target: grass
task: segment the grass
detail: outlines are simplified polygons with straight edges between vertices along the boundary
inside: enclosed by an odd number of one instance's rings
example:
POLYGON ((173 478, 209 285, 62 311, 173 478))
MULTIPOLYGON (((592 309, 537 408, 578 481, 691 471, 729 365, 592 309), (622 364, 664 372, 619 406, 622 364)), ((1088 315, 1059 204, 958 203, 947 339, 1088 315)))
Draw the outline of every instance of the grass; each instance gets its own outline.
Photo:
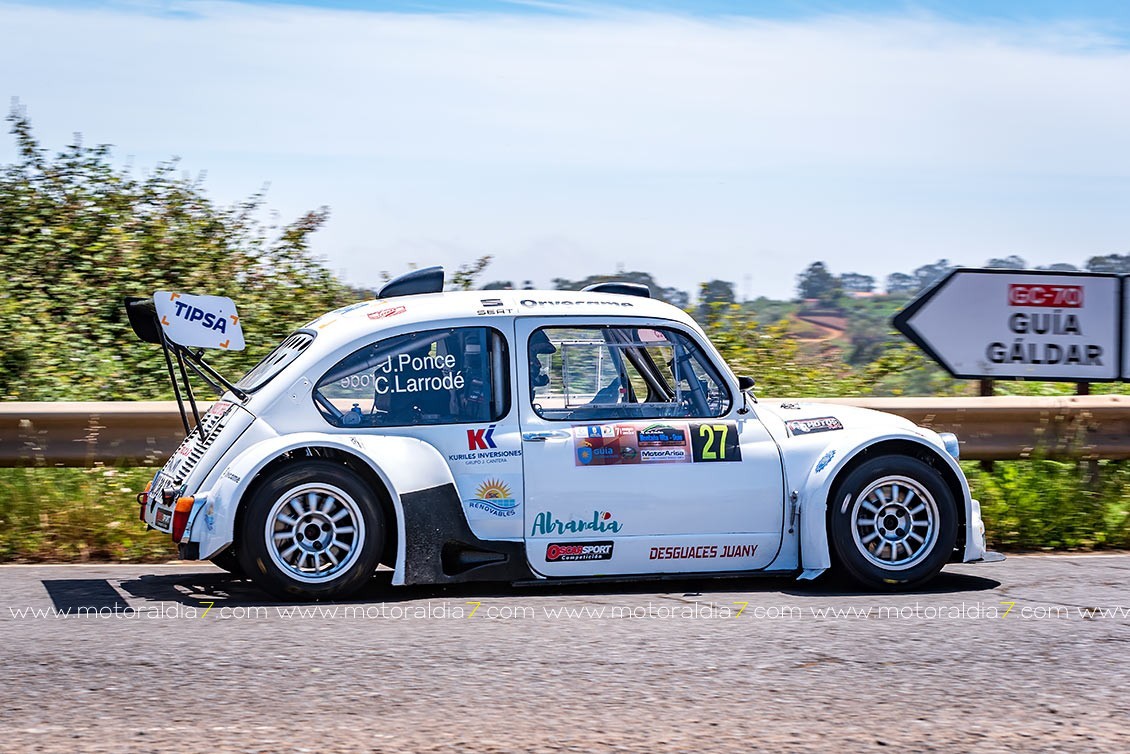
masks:
MULTIPOLYGON (((0 470, 0 562, 116 561, 121 562, 160 561, 176 558, 176 549, 165 535, 147 530, 138 519, 134 498, 154 473, 150 468, 120 469, 98 467, 86 469, 29 468, 0 470)), ((962 463, 974 494, 981 502, 991 547, 1006 550, 1087 550, 1130 547, 1130 463, 1100 461, 1096 464, 1032 460, 995 463, 991 471, 982 470, 976 462, 962 463)))
POLYGON ((1111 461, 1083 462, 1064 462, 1044 460, 994 462, 991 472, 982 470, 977 462, 962 463, 974 496, 980 500, 989 540, 993 547, 1009 550, 1087 550, 1113 548, 1130 548, 1130 463, 1111 461))
POLYGON ((0 469, 0 562, 89 561, 161 561, 176 558, 176 548, 166 535, 148 531, 139 520, 135 497, 152 477, 154 470, 149 468, 122 469, 95 467, 86 469, 58 468, 28 468, 0 469))

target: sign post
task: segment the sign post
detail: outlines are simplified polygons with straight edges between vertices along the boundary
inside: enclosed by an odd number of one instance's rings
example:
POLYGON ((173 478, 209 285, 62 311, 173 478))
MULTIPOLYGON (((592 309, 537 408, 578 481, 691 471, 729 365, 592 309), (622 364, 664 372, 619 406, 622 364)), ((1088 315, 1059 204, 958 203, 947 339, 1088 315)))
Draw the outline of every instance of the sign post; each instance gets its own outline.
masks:
POLYGON ((1123 284, 1118 275, 984 269, 956 269, 897 314, 892 324, 956 378, 985 380, 1016 379, 1089 383, 1119 380, 1128 370, 1130 362, 1122 343, 1123 284))

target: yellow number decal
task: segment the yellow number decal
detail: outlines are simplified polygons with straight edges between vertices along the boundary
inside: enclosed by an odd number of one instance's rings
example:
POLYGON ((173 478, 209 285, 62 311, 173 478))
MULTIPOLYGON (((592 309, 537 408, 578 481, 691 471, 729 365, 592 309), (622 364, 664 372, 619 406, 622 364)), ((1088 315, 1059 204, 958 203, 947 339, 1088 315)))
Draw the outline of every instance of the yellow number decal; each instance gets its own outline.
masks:
POLYGON ((714 428, 710 425, 702 424, 699 431, 700 436, 707 437, 706 442, 703 447, 701 457, 704 461, 717 459, 717 455, 712 446, 715 439, 714 428))
POLYGON ((728 426, 724 424, 720 425, 715 425, 714 429, 720 433, 719 446, 719 456, 720 460, 725 460, 726 456, 726 439, 728 432, 728 426))

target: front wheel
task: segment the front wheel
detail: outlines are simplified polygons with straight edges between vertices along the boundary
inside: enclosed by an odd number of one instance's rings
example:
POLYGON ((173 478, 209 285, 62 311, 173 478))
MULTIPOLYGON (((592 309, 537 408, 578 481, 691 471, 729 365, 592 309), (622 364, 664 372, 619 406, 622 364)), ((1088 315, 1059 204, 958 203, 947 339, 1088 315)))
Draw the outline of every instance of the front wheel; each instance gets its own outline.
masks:
POLYGON ((251 579, 268 592, 281 598, 324 599, 345 596, 357 590, 369 580, 379 564, 385 539, 384 515, 374 493, 364 481, 343 465, 317 460, 284 467, 267 478, 254 492, 243 519, 240 554, 240 564, 251 579))
POLYGON ((958 518, 956 504, 950 488, 937 470, 923 461, 910 456, 888 455, 871 459, 852 471, 836 488, 830 501, 829 525, 832 543, 839 562, 850 576, 867 586, 882 588, 905 586, 921 583, 935 576, 950 559, 956 538, 958 518))

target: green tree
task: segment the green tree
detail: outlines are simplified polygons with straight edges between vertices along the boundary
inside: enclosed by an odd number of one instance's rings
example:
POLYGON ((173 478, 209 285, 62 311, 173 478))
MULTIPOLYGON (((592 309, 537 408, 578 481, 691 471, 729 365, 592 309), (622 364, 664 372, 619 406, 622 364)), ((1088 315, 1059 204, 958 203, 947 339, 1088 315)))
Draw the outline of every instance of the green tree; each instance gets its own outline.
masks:
POLYGON ((913 276, 904 273, 896 272, 887 276, 885 288, 888 295, 898 296, 913 295, 917 290, 917 282, 913 276))
POLYGON ((875 278, 871 276, 857 273, 844 273, 839 278, 840 284, 844 291, 859 293, 869 293, 874 291, 876 283, 875 278))
POLYGON ((515 287, 512 281, 505 281, 499 280, 489 282, 481 286, 480 290, 513 290, 515 287))
POLYGON ((451 274, 448 284, 449 290, 473 290, 478 277, 484 272, 491 262, 493 257, 489 255, 485 255, 478 258, 474 262, 460 265, 455 272, 451 274))
POLYGON ((219 207, 206 197, 200 180, 180 177, 176 161, 162 163, 142 179, 112 165, 109 146, 85 147, 79 139, 54 157, 38 145, 26 113, 16 105, 7 118, 17 145, 17 159, 0 173, 0 324, 6 336, 0 340, 0 398, 30 400, 167 398, 170 394, 160 349, 135 339, 122 309, 125 295, 149 295, 159 289, 229 296, 237 302, 249 347, 246 352, 216 355, 216 366, 223 372, 242 373, 292 328, 351 299, 349 292, 310 252, 308 239, 328 218, 327 208, 315 210, 282 227, 265 226, 258 219, 264 198, 260 193, 233 207, 219 207))
POLYGON ((1027 262, 1022 258, 1016 255, 1011 255, 1005 258, 992 258, 986 261, 985 266, 987 268, 1007 269, 1016 270, 1023 270, 1027 269, 1027 262))
POLYGON ((1088 259, 1085 264, 1087 271, 1094 273, 1109 273, 1126 274, 1130 273, 1130 254, 1125 255, 1117 254, 1108 254, 1110 255, 1095 256, 1088 259))
POLYGON ((833 292, 837 286, 837 281, 823 262, 814 262, 797 277, 797 286, 798 294, 801 299, 823 299, 833 292))
POLYGON ((562 278, 555 278, 552 282, 553 288, 557 290, 579 290, 594 283, 614 281, 639 283, 648 286, 652 296, 683 309, 688 308, 690 298, 687 292, 674 288, 669 288, 659 285, 649 273, 634 271, 621 271, 611 274, 591 275, 581 280, 573 281, 562 278))
POLYGON ((913 274, 917 287, 916 292, 920 292, 939 281, 956 267, 946 259, 941 259, 934 263, 921 266, 915 269, 913 274))
POLYGON ((735 302, 735 298, 734 287, 732 283, 720 280, 713 280, 700 284, 699 293, 699 301, 704 304, 723 303, 730 304, 735 302))

